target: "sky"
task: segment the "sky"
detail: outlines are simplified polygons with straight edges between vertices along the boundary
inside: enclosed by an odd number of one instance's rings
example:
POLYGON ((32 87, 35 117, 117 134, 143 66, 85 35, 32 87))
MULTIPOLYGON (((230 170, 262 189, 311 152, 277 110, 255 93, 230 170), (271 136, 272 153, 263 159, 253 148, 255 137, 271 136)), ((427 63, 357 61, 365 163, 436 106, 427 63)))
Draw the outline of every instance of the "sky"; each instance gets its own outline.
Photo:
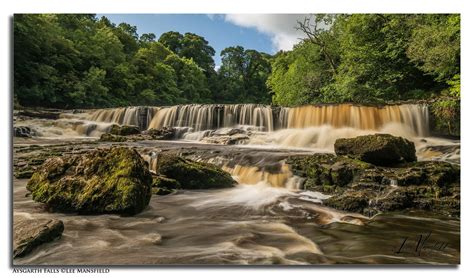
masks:
POLYGON ((289 50, 305 35, 295 29, 298 20, 303 20, 306 15, 296 14, 187 14, 97 14, 98 17, 105 16, 116 24, 123 22, 136 26, 138 34, 149 33, 153 33, 159 38, 162 33, 170 31, 177 31, 181 33, 191 32, 203 36, 216 51, 214 58, 217 67, 221 65, 220 58, 220 53, 225 47, 240 45, 247 49, 254 49, 263 52, 273 54, 280 50, 289 50))

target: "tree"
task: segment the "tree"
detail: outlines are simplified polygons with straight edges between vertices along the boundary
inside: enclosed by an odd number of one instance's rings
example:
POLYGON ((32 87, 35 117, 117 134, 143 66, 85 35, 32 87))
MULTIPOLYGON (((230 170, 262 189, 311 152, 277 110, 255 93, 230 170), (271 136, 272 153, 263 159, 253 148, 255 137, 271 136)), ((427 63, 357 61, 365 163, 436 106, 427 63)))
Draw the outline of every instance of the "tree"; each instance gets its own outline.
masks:
POLYGON ((293 51, 283 52, 278 53, 273 60, 271 67, 272 71, 266 83, 274 93, 273 98, 273 103, 279 105, 292 106, 310 103, 324 102, 326 100, 332 100, 334 96, 331 91, 329 96, 324 95, 327 93, 326 87, 331 83, 333 75, 333 71, 331 67, 328 63, 320 47, 306 39, 294 47, 293 51))
POLYGON ((201 67, 208 77, 214 70, 214 66, 215 66, 213 58, 215 54, 215 50, 210 46, 206 40, 202 37, 193 33, 185 33, 184 36, 178 32, 171 31, 164 33, 160 36, 159 42, 166 46, 170 50, 179 56, 191 59, 200 67, 201 67))
POLYGON ((407 54, 411 61, 415 63, 422 71, 434 77, 438 82, 446 82, 452 89, 455 95, 459 91, 460 81, 459 75, 460 71, 460 15, 429 15, 417 17, 416 23, 411 36, 407 50, 407 54))
POLYGON ((240 46, 225 48, 221 53, 222 64, 218 71, 219 79, 223 84, 215 98, 217 100, 223 102, 265 103, 270 102, 270 95, 265 83, 271 71, 270 56, 266 54, 253 50, 246 50, 240 46))
POLYGON ((183 46, 183 35, 178 32, 171 31, 167 32, 166 32, 161 35, 158 41, 164 45, 171 51, 179 55, 180 52, 183 46))
POLYGON ((180 91, 179 95, 180 99, 178 102, 183 103, 189 102, 196 103, 210 102, 211 93, 207 87, 206 77, 203 72, 203 71, 193 60, 185 58, 181 58, 176 55, 172 54, 165 59, 164 63, 172 67, 176 75, 177 79, 177 86, 180 91))

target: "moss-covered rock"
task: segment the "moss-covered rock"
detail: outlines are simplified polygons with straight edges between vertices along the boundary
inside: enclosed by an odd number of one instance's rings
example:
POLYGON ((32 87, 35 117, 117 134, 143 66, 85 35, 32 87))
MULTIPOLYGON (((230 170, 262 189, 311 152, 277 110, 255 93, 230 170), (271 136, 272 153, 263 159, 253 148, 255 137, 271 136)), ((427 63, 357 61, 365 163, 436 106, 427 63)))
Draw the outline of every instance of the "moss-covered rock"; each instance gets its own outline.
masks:
POLYGON ((378 212, 397 211, 415 209, 428 210, 444 215, 459 216, 459 197, 460 169, 459 165, 436 161, 415 162, 400 164, 395 167, 382 167, 346 157, 327 154, 314 154, 316 155, 292 157, 286 160, 295 175, 305 178, 303 185, 304 189, 321 192, 332 196, 324 201, 325 205, 346 211, 362 213, 371 216, 378 212))
POLYGON ((180 189, 182 188, 180 183, 177 180, 165 177, 166 176, 153 176, 152 188, 153 187, 159 188, 176 189, 180 189))
POLYGON ((111 129, 110 129, 109 133, 115 135, 125 136, 137 134, 140 134, 141 131, 140 131, 139 127, 135 126, 124 125, 122 126, 116 125, 112 125, 111 129))
POLYGON ((123 142, 127 141, 127 138, 124 136, 119 135, 115 135, 108 133, 104 133, 106 134, 102 134, 99 140, 99 141, 104 142, 123 142))
POLYGON ((306 186, 313 186, 313 190, 317 186, 325 187, 318 191, 329 193, 327 191, 335 190, 339 187, 347 185, 353 181, 354 177, 359 175, 363 171, 367 169, 374 168, 374 166, 368 163, 362 161, 344 157, 338 157, 332 154, 316 154, 311 156, 297 156, 288 158, 286 163, 291 166, 292 172, 296 175, 307 179, 306 186), (332 190, 326 190, 330 188, 332 190))
POLYGON ((337 155, 343 155, 370 163, 375 165, 386 166, 394 165, 399 163, 408 162, 412 162, 417 160, 415 147, 413 142, 401 137, 396 137, 389 134, 375 134, 373 135, 360 136, 353 138, 341 138, 336 140, 334 147, 337 155))
POLYGON ((171 127, 162 127, 164 128, 157 129, 151 128, 153 129, 149 129, 143 132, 144 135, 147 135, 152 138, 150 139, 157 140, 171 140, 175 138, 176 133, 176 129, 171 127))
POLYGON ((349 191, 344 194, 332 197, 324 200, 324 204, 326 205, 340 210, 352 212, 363 213, 367 208, 369 204, 369 199, 365 192, 349 191))
POLYGON ((222 188, 233 187, 236 183, 232 178, 230 174, 216 166, 211 164, 193 161, 171 154, 158 154, 156 160, 156 169, 154 169, 158 175, 162 175, 169 179, 177 181, 182 189, 199 189, 222 188))
POLYGON ((85 214, 108 213, 133 214, 140 212, 147 206, 150 200, 152 178, 146 163, 135 150, 121 147, 95 150, 85 154, 51 158, 46 161, 33 175, 27 184, 27 188, 32 194, 34 200, 45 204, 52 209, 69 212, 76 212, 85 214))
POLYGON ((182 188, 180 183, 177 180, 165 177, 166 176, 153 176, 152 189, 152 193, 158 195, 167 195, 173 193, 177 190, 182 188))

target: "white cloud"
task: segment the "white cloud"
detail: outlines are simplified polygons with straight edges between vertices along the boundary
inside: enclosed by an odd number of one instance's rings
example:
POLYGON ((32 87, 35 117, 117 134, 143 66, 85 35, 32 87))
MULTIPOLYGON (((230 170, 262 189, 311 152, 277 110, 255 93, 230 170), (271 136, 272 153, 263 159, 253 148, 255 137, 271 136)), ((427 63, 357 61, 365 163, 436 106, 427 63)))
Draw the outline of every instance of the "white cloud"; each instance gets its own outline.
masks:
POLYGON ((303 21, 305 17, 310 16, 303 14, 225 14, 225 20, 239 26, 256 29, 260 32, 268 35, 271 37, 273 45, 275 51, 282 50, 291 50, 296 43, 298 43, 300 38, 304 38, 305 36, 302 32, 295 29, 298 20, 303 21))

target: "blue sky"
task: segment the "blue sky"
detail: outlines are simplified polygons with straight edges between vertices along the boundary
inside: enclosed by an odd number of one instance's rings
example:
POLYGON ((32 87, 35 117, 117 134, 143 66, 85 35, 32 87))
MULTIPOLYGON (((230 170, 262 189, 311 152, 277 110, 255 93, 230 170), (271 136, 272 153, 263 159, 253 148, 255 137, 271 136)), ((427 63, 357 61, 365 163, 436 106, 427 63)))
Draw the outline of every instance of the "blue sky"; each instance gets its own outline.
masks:
POLYGON ((246 48, 253 49, 272 54, 281 49, 287 50, 291 48, 293 44, 297 42, 297 35, 294 28, 296 21, 302 15, 261 15, 257 14, 225 15, 187 14, 98 14, 97 17, 105 16, 110 19, 113 23, 117 24, 124 22, 137 26, 137 30, 140 35, 144 33, 154 33, 158 38, 162 33, 170 31, 177 31, 181 33, 192 32, 204 37, 217 52, 214 58, 216 65, 220 66, 220 52, 226 47, 240 45, 246 48))

